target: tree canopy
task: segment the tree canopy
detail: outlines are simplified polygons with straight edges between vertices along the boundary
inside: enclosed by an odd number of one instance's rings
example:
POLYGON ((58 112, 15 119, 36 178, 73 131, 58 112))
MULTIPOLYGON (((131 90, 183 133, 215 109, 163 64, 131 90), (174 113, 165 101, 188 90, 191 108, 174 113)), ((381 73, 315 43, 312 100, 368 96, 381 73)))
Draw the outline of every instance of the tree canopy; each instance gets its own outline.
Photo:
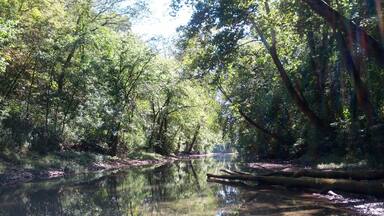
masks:
POLYGON ((171 5, 175 14, 184 6, 192 7, 193 14, 188 24, 179 28, 176 56, 166 57, 132 32, 132 21, 140 20, 143 13, 148 13, 146 1, 138 1, 128 6, 121 0, 73 0, 69 1, 49 0, 0 0, 0 148, 22 153, 30 151, 46 152, 70 149, 113 155, 123 155, 133 151, 150 151, 166 155, 179 153, 210 152, 217 145, 231 146, 242 154, 254 157, 287 159, 304 156, 319 157, 334 155, 353 158, 372 158, 379 159, 383 141, 384 94, 383 90, 384 38, 383 6, 380 1, 366 0, 173 0, 171 5))
POLYGON ((127 8, 121 0, 105 1, 48 1, 42 0, 30 1, 16 0, 8 1, 0 1, 0 84, 0 111, 1 129, 0 136, 1 148, 17 152, 34 151, 43 152, 56 151, 62 149, 75 149, 113 155, 124 154, 138 150, 154 151, 164 154, 168 154, 186 151, 209 151, 213 144, 221 142, 217 110, 221 108, 214 98, 214 94, 207 85, 183 78, 180 63, 174 59, 164 57, 132 33, 131 28, 131 20, 140 19, 140 13, 146 13, 145 4, 139 1, 127 8))
POLYGON ((283 158, 300 156, 304 153, 315 156, 326 154, 348 155, 354 157, 364 157, 380 151, 382 139, 378 134, 382 129, 383 101, 380 95, 382 90, 378 87, 382 81, 383 45, 382 4, 372 1, 315 1, 307 0, 285 1, 252 0, 248 1, 208 0, 188 1, 174 0, 173 5, 176 10, 186 4, 194 7, 194 13, 189 23, 181 29, 183 35, 179 44, 182 50, 180 55, 191 76, 206 79, 221 92, 228 103, 225 108, 230 110, 225 123, 231 126, 229 135, 234 136, 240 150, 252 155, 283 158))

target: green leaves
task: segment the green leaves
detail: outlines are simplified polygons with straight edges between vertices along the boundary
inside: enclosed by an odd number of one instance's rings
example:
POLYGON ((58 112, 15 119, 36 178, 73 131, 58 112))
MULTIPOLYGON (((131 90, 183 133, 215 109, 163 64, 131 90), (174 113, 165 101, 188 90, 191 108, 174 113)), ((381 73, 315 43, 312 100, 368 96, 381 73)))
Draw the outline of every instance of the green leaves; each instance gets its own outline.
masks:
MULTIPOLYGON (((230 133, 229 139, 237 141, 241 150, 243 142, 247 142, 245 152, 252 148, 259 149, 264 154, 287 151, 291 144, 284 143, 276 147, 272 140, 266 140, 262 133, 250 129, 238 115, 238 109, 242 108, 253 119, 271 131, 275 131, 288 139, 297 138, 309 130, 306 122, 297 110, 306 107, 307 111, 325 122, 332 122, 341 117, 350 119, 352 115, 358 115, 356 99, 352 80, 348 77, 340 74, 345 71, 334 31, 301 1, 289 1, 285 0, 271 1, 258 0, 246 1, 213 0, 191 1, 174 0, 178 7, 181 2, 193 5, 195 11, 190 23, 182 28, 183 34, 181 41, 183 52, 183 60, 186 77, 192 77, 208 83, 214 87, 220 86, 226 90, 230 99, 222 99, 222 126, 230 133), (256 142, 256 138, 261 142, 268 142, 265 146, 256 142), (350 110, 347 116, 342 110, 350 110), (295 99, 288 97, 287 90, 295 99), (296 107, 297 101, 302 103, 296 107), (253 147, 250 143, 256 143, 253 147)), ((372 10, 373 4, 369 7, 365 1, 329 1, 330 5, 345 16, 371 31, 373 35, 378 35, 377 26, 371 18, 376 16, 372 10)), ((361 72, 367 72, 367 81, 375 91, 374 97, 378 102, 383 100, 378 96, 383 92, 378 87, 379 74, 383 74, 381 69, 374 69, 371 63, 365 59, 359 47, 350 43, 350 51, 357 62, 363 64, 361 72)), ((383 102, 379 102, 375 107, 382 107, 383 102)))
POLYGON ((5 72, 6 66, 8 65, 7 60, 8 59, 9 61, 10 56, 4 52, 6 47, 11 45, 10 44, 13 39, 14 40, 15 37, 18 31, 16 30, 15 25, 16 27, 16 22, 11 20, 5 20, 1 18, 0 19, 0 74, 5 72))

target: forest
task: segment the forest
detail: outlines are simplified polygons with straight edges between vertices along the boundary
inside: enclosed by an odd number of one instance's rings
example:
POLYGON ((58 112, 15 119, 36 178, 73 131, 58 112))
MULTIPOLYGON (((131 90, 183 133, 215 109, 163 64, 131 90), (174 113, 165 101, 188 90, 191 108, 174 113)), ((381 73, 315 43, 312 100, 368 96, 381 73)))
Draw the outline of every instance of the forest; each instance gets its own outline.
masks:
POLYGON ((133 22, 141 19, 148 11, 148 3, 139 0, 127 5, 124 0, 0 0, 0 158, 5 161, 26 158, 30 155, 45 155, 55 152, 86 152, 123 158, 131 153, 146 152, 168 156, 172 155, 217 152, 237 152, 245 160, 297 160, 306 162, 331 161, 366 162, 377 165, 383 163, 384 139, 384 88, 384 22, 383 1, 368 0, 172 0, 170 6, 173 14, 180 13, 181 8, 189 7, 193 12, 190 22, 178 28, 178 38, 169 57, 133 33, 131 29, 133 22))
POLYGON ((65 150, 86 151, 114 156, 136 151, 148 151, 168 155, 175 152, 210 151, 213 144, 222 143, 219 122, 220 105, 215 99, 215 92, 206 84, 197 80, 186 78, 180 62, 173 58, 165 58, 143 42, 130 31, 130 19, 145 11, 145 4, 139 2, 125 9, 121 5, 122 1, 115 0, 93 1, 88 0, 60 1, 41 0, 31 1, 1 0, 0 7, 1 40, 0 63, 1 118, 0 147, 3 153, 25 154, 31 151, 46 154, 50 152, 65 150))
MULTIPOLYGON (((223 207, 233 210, 233 200, 254 195, 267 203, 278 198, 280 207, 272 211, 285 212, 285 200, 300 196, 296 192, 265 189, 266 185, 278 185, 288 188, 312 189, 322 194, 326 191, 336 198, 334 191, 384 197, 383 179, 384 123, 384 1, 378 0, 162 0, 172 18, 191 10, 189 21, 177 28, 177 37, 169 40, 158 38, 144 39, 134 31, 135 25, 144 25, 144 20, 152 14, 154 0, 0 0, 0 180, 1 214, 8 215, 17 210, 26 215, 51 211, 55 214, 81 215, 77 208, 81 204, 83 210, 92 215, 143 215, 160 211, 186 214, 243 215, 238 212, 234 214, 215 214, 223 207), (28 184, 9 189, 1 186, 27 182, 42 181, 34 187, 28 184), (157 168, 124 169, 140 165, 153 165, 157 168), (60 178, 57 182, 43 182, 52 178, 60 178), (51 206, 46 204, 50 198, 56 199, 51 206), (72 198, 79 200, 78 204, 69 202, 72 198), (226 159, 226 153, 237 158, 226 159), (268 190, 276 198, 268 198, 268 190), (205 201, 210 205, 194 205, 205 201), (65 214, 61 206, 69 206, 65 214), (221 155, 216 159, 211 155, 221 155)), ((252 213, 271 210, 262 206, 246 210, 252 213)), ((301 198, 297 198, 307 208, 318 206, 301 198)), ((303 208, 287 201, 296 210, 303 208)), ((321 211, 330 211, 328 202, 321 211)))

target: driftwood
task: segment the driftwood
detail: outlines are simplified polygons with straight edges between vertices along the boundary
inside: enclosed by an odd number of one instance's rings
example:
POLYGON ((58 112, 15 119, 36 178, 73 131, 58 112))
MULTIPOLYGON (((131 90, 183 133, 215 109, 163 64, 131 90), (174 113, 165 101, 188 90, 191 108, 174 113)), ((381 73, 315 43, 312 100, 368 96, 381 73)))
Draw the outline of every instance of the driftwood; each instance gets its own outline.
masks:
MULTIPOLYGON (((347 192, 361 194, 379 196, 384 196, 384 181, 369 181, 365 180, 363 181, 353 180, 350 178, 343 179, 342 177, 357 177, 348 172, 329 171, 324 174, 319 174, 320 171, 312 172, 283 172, 275 173, 272 175, 251 175, 236 171, 224 170, 220 170, 227 175, 221 175, 207 174, 208 181, 220 183, 223 182, 237 184, 243 184, 239 182, 256 182, 260 185, 276 185, 280 186, 302 188, 326 190, 331 190, 347 192), (306 176, 303 174, 308 174, 313 176, 306 176), (329 178, 330 176, 336 177, 338 178, 329 178)), ((378 177, 372 174, 373 171, 367 171, 368 177, 378 177)))

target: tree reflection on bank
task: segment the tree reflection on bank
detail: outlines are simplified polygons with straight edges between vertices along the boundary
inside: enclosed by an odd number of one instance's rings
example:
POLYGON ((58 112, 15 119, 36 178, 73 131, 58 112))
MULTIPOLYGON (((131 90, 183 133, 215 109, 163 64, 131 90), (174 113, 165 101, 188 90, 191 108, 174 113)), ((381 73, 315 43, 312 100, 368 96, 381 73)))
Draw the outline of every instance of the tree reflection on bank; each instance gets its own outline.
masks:
POLYGON ((234 168, 235 164, 228 158, 207 158, 199 160, 184 161, 155 168, 142 168, 123 171, 103 176, 96 176, 81 178, 77 180, 68 179, 63 182, 48 182, 28 184, 12 188, 0 188, 0 215, 130 215, 240 215, 254 213, 264 214, 269 213, 280 215, 280 213, 298 213, 302 210, 318 215, 337 211, 326 206, 319 206, 313 201, 303 198, 298 194, 293 194, 288 192, 257 190, 256 191, 211 183, 206 182, 206 172, 217 172, 222 168, 234 168))

